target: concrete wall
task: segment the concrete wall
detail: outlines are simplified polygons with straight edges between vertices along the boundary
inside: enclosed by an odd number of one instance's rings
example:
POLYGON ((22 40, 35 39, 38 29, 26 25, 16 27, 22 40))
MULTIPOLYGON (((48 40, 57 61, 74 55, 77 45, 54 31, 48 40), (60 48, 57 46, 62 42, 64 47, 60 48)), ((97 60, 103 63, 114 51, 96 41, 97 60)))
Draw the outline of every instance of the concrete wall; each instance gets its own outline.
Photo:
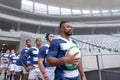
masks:
MULTIPOLYGON (((102 54, 104 55, 100 55, 98 56, 100 68, 102 69, 115 68, 120 67, 120 54, 112 54, 114 55, 110 54, 102 54)), ((89 55, 85 56, 86 55, 82 56, 82 61, 85 72, 86 71, 98 70, 97 60, 95 55, 91 55, 93 56, 89 55)))
POLYGON ((21 9, 21 1, 23 0, 0 0, 0 3, 5 5, 10 6, 16 8, 21 9))

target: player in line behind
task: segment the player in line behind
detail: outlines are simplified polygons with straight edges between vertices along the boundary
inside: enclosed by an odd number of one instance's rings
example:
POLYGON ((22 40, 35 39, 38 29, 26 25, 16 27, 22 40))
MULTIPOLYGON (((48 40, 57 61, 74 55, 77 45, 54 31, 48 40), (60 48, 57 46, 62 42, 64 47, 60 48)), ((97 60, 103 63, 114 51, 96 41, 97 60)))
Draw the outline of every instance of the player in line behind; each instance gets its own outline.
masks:
POLYGON ((39 68, 41 71, 44 77, 44 80, 54 80, 54 71, 56 67, 52 67, 47 64, 47 60, 46 59, 49 47, 51 42, 54 38, 54 35, 53 34, 49 32, 50 33, 47 33, 45 37, 47 41, 45 45, 44 45, 40 48, 39 53, 38 60, 39 68))

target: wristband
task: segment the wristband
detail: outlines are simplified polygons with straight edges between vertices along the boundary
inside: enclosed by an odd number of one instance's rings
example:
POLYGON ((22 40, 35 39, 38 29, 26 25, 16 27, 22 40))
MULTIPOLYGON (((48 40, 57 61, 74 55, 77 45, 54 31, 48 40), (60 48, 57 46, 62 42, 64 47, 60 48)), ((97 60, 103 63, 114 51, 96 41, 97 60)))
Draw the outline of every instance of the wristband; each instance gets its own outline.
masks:
POLYGON ((45 71, 41 73, 43 74, 43 75, 47 72, 45 71))
POLYGON ((45 79, 49 77, 47 76, 45 76, 45 79))

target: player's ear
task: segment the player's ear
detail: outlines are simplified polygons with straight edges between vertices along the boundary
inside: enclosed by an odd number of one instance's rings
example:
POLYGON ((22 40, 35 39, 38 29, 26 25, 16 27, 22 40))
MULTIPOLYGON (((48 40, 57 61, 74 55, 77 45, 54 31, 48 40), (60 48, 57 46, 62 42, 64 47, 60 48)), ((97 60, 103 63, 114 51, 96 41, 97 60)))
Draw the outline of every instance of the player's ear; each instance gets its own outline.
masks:
POLYGON ((59 29, 62 31, 60 32, 64 32, 64 28, 59 29))

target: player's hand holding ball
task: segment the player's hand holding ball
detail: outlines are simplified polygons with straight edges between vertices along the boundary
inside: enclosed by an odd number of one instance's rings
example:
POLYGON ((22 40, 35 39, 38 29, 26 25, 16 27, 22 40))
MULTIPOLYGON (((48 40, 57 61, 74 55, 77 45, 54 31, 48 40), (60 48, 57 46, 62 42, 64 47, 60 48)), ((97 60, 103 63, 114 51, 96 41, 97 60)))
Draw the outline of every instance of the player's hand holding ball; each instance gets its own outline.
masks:
POLYGON ((71 47, 70 47, 66 53, 65 57, 66 61, 65 59, 66 63, 67 64, 65 64, 67 68, 68 69, 72 69, 76 68, 76 67, 80 61, 81 55, 81 53, 78 47, 77 46, 73 46, 71 47))

